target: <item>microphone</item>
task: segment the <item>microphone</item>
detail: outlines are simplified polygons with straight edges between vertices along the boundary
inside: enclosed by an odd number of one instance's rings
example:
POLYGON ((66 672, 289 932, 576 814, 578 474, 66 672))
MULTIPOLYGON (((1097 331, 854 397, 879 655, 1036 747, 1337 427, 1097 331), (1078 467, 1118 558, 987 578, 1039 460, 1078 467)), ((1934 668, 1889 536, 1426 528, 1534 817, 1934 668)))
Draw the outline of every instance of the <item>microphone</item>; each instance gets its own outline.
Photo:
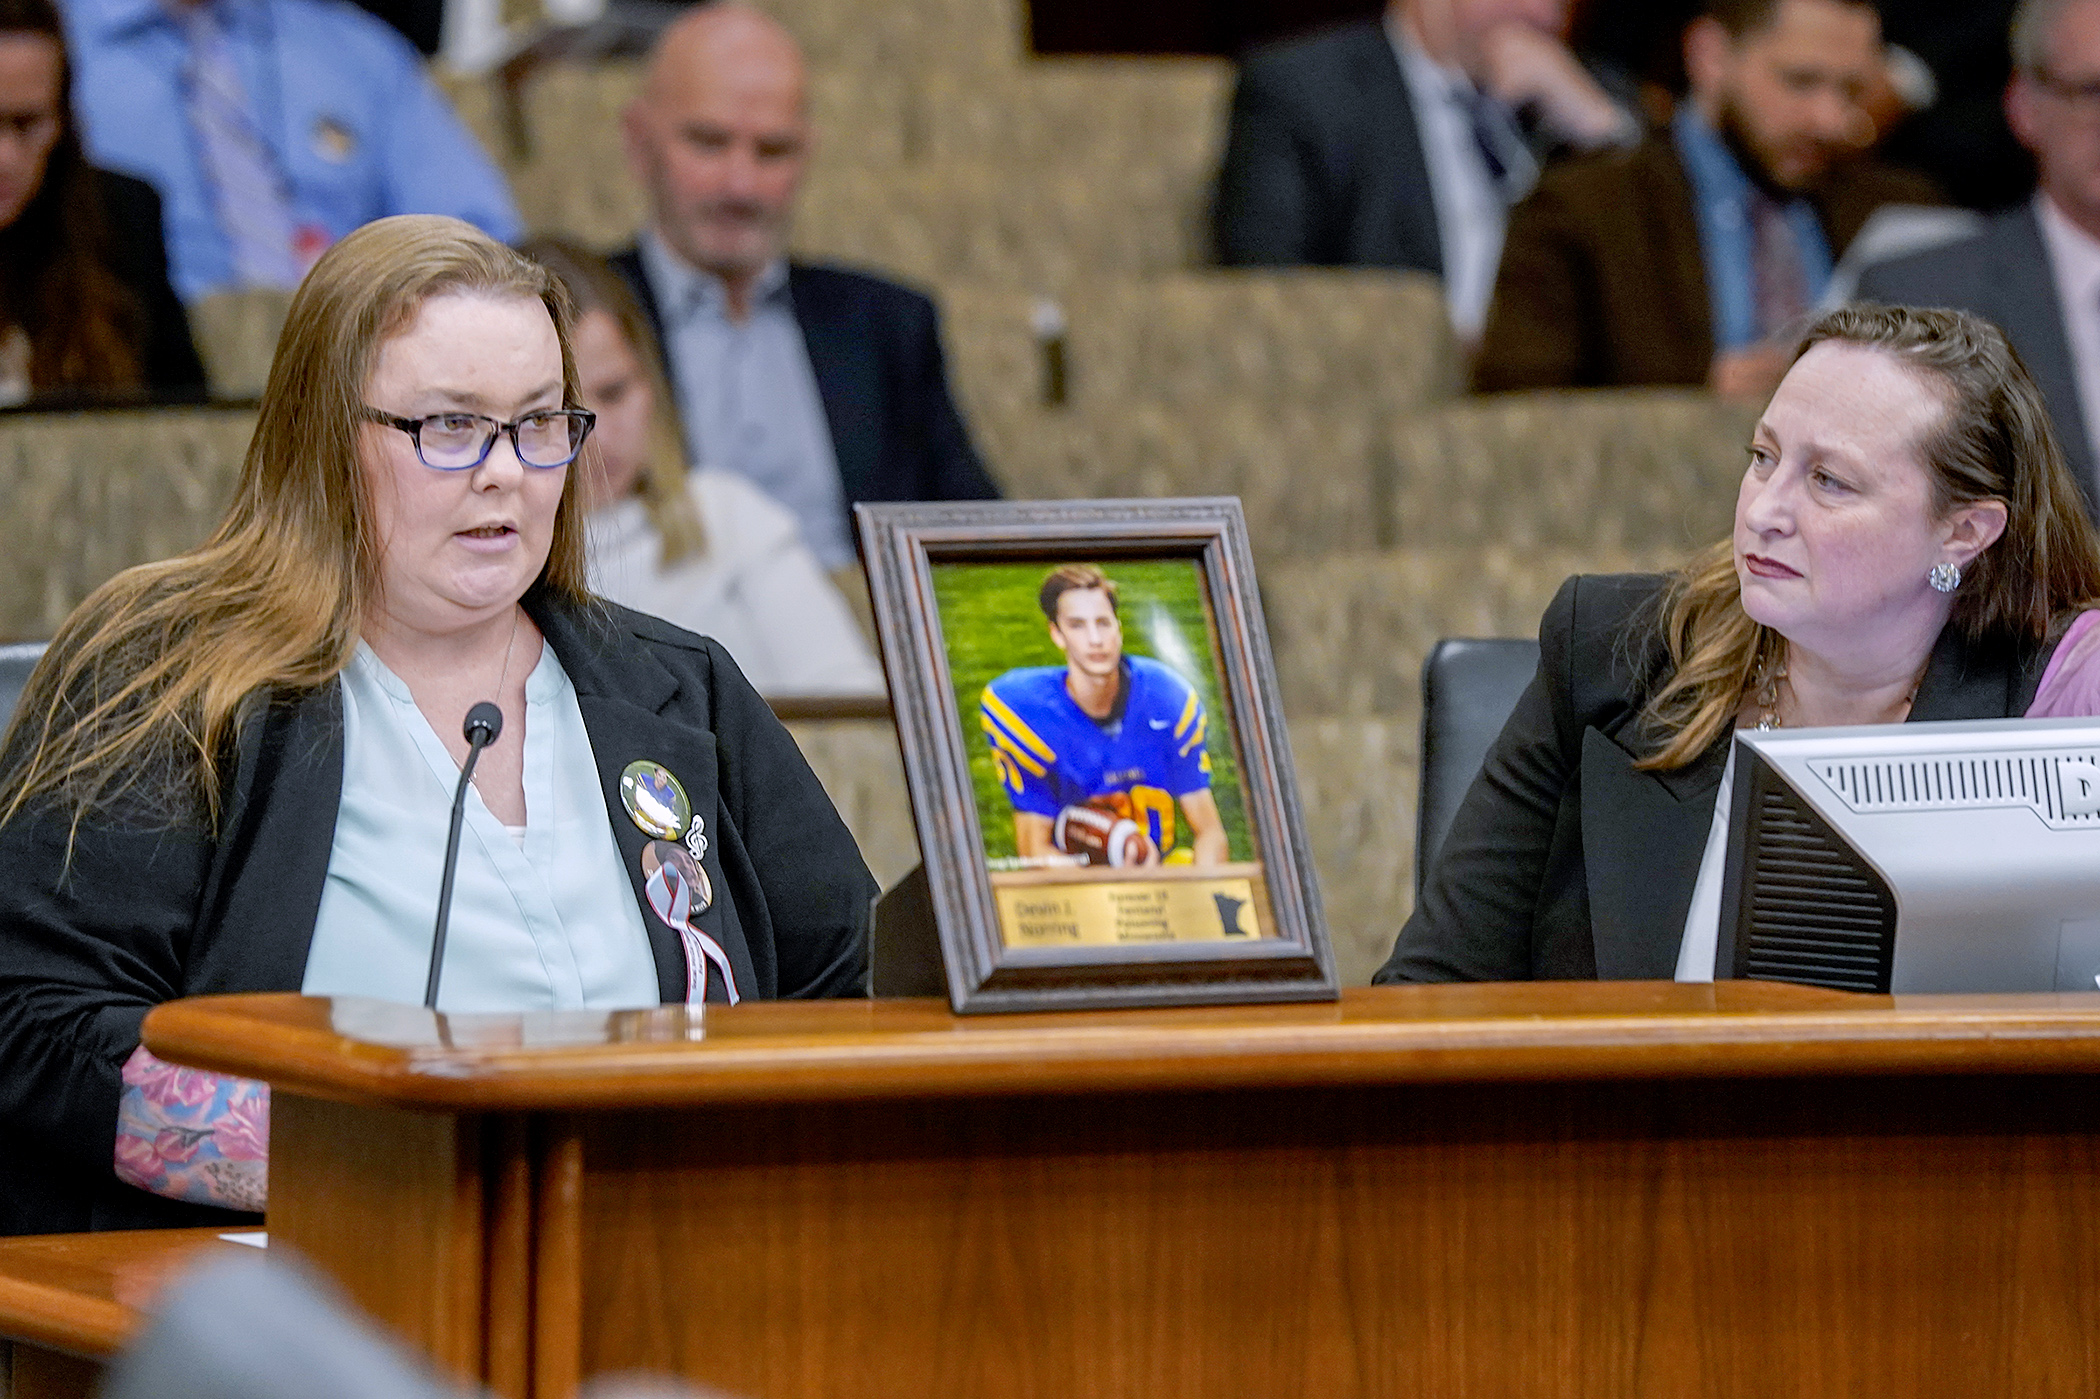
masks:
POLYGON ((483 701, 472 706, 464 720, 463 735, 469 746, 451 806, 449 831, 426 983, 424 1006, 435 1011, 442 969, 463 819, 465 798, 480 752, 499 738, 503 724, 503 713, 495 703, 483 701))

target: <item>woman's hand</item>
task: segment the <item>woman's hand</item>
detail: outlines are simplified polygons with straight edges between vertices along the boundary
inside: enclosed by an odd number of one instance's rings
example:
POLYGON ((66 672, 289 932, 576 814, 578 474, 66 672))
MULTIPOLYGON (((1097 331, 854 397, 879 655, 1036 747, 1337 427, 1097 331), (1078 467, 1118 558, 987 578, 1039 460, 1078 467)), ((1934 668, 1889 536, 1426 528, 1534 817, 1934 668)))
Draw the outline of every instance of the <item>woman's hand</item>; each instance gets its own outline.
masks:
POLYGON ((118 1178, 143 1190, 177 1200, 260 1213, 266 1206, 270 1095, 266 1083, 169 1065, 140 1045, 123 1066, 114 1164, 118 1178))

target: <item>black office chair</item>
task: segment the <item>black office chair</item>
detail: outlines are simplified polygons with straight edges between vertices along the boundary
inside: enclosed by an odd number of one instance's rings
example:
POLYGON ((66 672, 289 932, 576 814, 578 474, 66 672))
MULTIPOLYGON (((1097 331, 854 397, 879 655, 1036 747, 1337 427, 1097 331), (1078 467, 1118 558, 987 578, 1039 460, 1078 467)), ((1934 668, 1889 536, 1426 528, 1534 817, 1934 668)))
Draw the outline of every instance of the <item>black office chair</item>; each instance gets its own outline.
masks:
POLYGON ((1424 662, 1415 884, 1419 896, 1426 872, 1487 753, 1537 669, 1540 648, 1535 640, 1487 639, 1444 639, 1437 643, 1424 662))
POLYGON ((0 645, 0 732, 4 732, 32 670, 47 648, 43 641, 5 645, 0 645))

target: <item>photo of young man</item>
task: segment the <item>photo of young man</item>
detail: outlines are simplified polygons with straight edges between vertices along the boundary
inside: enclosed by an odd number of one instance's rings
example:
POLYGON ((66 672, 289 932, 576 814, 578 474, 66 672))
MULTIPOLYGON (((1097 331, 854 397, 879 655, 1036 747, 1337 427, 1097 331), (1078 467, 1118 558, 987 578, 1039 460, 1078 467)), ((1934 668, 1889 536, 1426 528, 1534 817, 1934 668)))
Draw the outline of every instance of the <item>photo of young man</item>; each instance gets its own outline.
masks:
POLYGON ((1228 836, 1212 789, 1207 714, 1196 690, 1172 668, 1153 658, 1125 654, 1117 584, 1094 565, 1070 564, 1051 569, 1037 599, 1063 664, 1010 669, 983 686, 979 717, 1004 794, 1012 807, 1015 853, 1028 863, 1139 866, 1158 864, 1223 865, 1231 859, 1228 836))

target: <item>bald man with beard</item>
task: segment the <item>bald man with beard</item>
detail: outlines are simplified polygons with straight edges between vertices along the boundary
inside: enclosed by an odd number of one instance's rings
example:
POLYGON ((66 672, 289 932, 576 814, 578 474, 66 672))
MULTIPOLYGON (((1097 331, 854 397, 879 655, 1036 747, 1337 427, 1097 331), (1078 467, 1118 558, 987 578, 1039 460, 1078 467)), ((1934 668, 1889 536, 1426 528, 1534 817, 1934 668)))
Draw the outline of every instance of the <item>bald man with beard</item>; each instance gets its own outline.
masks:
POLYGON ((794 203, 812 151, 803 57, 788 31, 755 8, 728 0, 692 8, 664 32, 651 56, 644 89, 623 115, 624 143, 631 168, 650 196, 651 216, 633 248, 611 259, 636 293, 658 334, 693 462, 742 474, 794 511, 812 548, 829 569, 854 562, 849 507, 861 501, 980 499, 997 497, 950 395, 934 305, 925 295, 868 273, 795 261, 786 253, 794 203))

